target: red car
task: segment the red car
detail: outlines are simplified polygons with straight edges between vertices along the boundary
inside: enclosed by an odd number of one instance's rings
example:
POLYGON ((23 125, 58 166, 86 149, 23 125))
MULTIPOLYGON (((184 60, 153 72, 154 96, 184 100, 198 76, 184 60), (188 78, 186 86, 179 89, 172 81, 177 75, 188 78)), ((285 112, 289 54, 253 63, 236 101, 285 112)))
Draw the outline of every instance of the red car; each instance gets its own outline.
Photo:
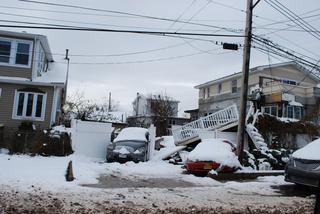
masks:
POLYGON ((236 148, 232 143, 226 140, 216 139, 207 139, 202 142, 198 144, 195 148, 189 155, 187 160, 185 164, 187 171, 194 174, 205 175, 210 171, 213 170, 220 173, 232 172, 240 166, 240 165, 235 154, 236 148), (224 161, 226 160, 232 160, 230 161, 224 161), (220 163, 225 162, 222 164, 220 163))

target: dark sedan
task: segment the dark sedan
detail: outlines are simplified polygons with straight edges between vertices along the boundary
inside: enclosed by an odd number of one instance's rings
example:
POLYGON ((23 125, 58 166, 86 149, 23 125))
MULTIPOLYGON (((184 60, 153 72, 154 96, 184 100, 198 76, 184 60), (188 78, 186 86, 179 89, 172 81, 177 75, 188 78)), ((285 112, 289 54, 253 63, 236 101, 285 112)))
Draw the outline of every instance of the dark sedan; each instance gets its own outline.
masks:
POLYGON ((289 182, 314 187, 319 187, 320 177, 320 141, 319 139, 310 143, 306 146, 301 149, 297 150, 292 156, 285 169, 285 180, 289 182))
POLYGON ((107 150, 107 162, 112 162, 114 161, 122 163, 129 161, 139 162, 140 161, 147 161, 149 156, 149 134, 148 130, 143 128, 137 127, 127 127, 129 128, 124 128, 114 140, 111 144, 108 145, 107 150))
POLYGON ((123 163, 129 161, 139 162, 140 161, 147 161, 148 157, 148 143, 143 141, 133 141, 127 140, 129 141, 121 141, 110 144, 107 148, 107 161, 110 162, 116 161, 117 162, 123 163))

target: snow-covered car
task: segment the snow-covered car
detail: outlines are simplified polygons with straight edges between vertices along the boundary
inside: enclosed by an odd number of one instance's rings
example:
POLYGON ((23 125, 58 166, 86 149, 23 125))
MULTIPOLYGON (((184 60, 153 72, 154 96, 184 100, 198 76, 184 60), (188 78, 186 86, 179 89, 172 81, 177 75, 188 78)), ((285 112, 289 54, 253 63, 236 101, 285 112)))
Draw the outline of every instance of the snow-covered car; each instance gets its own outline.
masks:
POLYGON ((285 169, 285 179, 286 181, 302 185, 317 187, 319 186, 320 178, 320 138, 311 142, 304 147, 294 152, 287 165, 285 169))
POLYGON ((230 142, 226 140, 222 139, 205 139, 196 146, 194 150, 189 153, 185 166, 188 172, 195 174, 206 174, 210 171, 213 170, 217 172, 231 172, 235 170, 241 166, 235 153, 236 147, 230 142))
POLYGON ((132 161, 136 162, 143 161, 147 161, 149 154, 149 133, 147 129, 136 127, 130 127, 128 128, 124 128, 119 134, 107 148, 107 162, 111 162, 115 161, 123 163, 123 162, 132 161))

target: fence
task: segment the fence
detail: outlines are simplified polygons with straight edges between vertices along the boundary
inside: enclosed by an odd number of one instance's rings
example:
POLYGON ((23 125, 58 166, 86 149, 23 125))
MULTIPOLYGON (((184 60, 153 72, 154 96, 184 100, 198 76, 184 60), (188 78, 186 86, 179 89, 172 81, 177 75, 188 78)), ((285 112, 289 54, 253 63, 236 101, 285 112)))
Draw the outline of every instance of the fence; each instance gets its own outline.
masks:
POLYGON ((91 122, 89 121, 73 120, 71 126, 72 124, 72 144, 75 154, 83 156, 102 159, 106 159, 107 150, 107 146, 111 141, 112 123, 91 122))

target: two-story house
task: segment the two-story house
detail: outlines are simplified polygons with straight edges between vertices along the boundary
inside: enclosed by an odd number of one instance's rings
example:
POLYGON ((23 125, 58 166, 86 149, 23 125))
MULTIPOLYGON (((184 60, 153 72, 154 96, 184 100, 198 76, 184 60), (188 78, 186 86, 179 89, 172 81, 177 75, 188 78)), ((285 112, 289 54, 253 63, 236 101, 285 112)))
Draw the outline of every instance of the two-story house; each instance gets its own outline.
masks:
POLYGON ((49 128, 53 125, 58 123, 61 115, 61 108, 64 103, 65 95, 67 66, 55 63, 50 49, 48 41, 46 36, 19 32, 0 31, 0 125, 5 128, 17 129, 22 121, 31 121, 37 129, 45 129, 49 128))
MULTIPOLYGON (((260 87, 263 93, 264 102, 261 110, 264 112, 275 116, 299 119, 305 114, 312 112, 314 108, 318 108, 318 100, 320 96, 320 89, 318 86, 320 79, 308 70, 294 62, 287 62, 285 63, 279 63, 270 65, 260 66, 250 69, 249 80, 249 88, 260 87)), ((227 107, 235 103, 239 106, 240 100, 240 88, 242 73, 240 72, 195 86, 196 89, 199 89, 199 116, 202 117, 227 107)))
POLYGON ((165 102, 165 105, 168 105, 167 109, 171 109, 167 112, 171 115, 165 115, 167 116, 168 128, 171 128, 171 126, 178 125, 182 125, 190 121, 190 119, 178 116, 178 111, 179 101, 176 100, 171 98, 164 95, 156 95, 154 96, 159 96, 163 97, 159 99, 156 97, 152 96, 148 96, 138 93, 132 104, 133 106, 133 115, 129 117, 128 118, 128 123, 131 124, 133 120, 134 121, 142 123, 149 125, 153 123, 153 118, 156 116, 160 116, 153 113, 154 109, 152 108, 157 108, 157 106, 153 106, 153 105, 157 105, 157 102, 165 102))

